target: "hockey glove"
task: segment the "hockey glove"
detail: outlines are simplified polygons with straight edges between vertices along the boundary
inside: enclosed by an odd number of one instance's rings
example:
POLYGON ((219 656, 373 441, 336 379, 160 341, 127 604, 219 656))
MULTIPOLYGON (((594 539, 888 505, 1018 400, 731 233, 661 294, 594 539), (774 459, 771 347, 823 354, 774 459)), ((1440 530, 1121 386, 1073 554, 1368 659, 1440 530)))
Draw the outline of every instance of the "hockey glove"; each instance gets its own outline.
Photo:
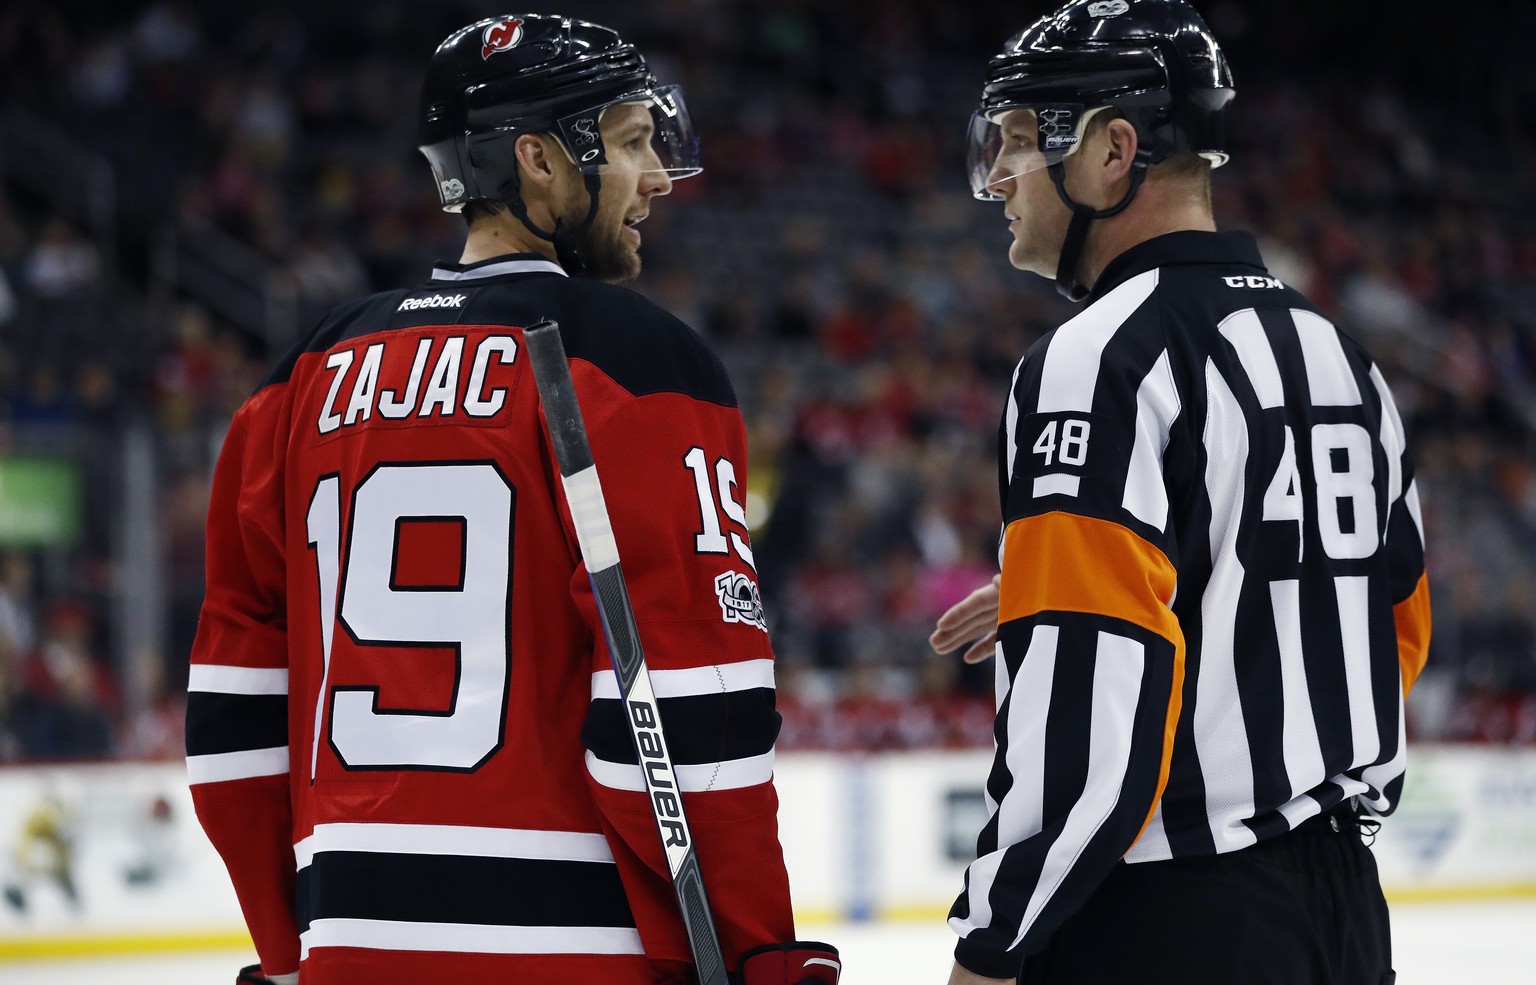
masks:
POLYGON ((260 965, 247 966, 241 969, 237 977, 236 985, 297 985, 298 979, 298 972, 270 977, 263 976, 260 965))
POLYGON ((838 985, 842 963, 836 948, 824 943, 808 941, 791 941, 752 949, 743 955, 732 985, 838 985))

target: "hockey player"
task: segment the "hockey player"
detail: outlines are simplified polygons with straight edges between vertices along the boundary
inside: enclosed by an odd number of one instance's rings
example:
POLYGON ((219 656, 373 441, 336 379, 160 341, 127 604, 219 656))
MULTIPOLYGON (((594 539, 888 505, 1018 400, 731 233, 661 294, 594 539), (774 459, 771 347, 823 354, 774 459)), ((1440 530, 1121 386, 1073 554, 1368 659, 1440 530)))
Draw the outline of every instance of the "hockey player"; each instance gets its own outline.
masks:
POLYGON ((1425 662, 1430 620, 1418 499, 1401 421, 1379 368, 1304 297, 1268 273, 1249 234, 1215 231, 1209 173, 1227 160, 1221 122, 1235 88, 1224 56, 1204 22, 1183 0, 1074 0, 1011 39, 992 63, 971 133, 971 177, 976 197, 1000 202, 1012 233, 1011 263, 1050 278, 1085 310, 1034 345, 1017 368, 1002 427, 1002 575, 945 615, 933 641, 943 651, 995 631, 999 742, 986 789, 994 806, 949 923, 960 937, 951 982, 1102 985, 1132 982, 1382 985, 1392 981, 1387 910, 1361 829, 1397 807, 1406 766, 1402 700, 1425 662))
POLYGON ((487 19, 452 34, 430 59, 423 88, 420 137, 446 211, 464 213, 470 228, 460 263, 440 263, 427 283, 341 305, 281 361, 234 418, 216 470, 208 519, 208 590, 192 657, 187 729, 190 780, 200 820, 227 865, 261 961, 239 980, 287 985, 418 985, 431 982, 680 983, 693 980, 690 954, 616 686, 522 341, 524 328, 548 317, 559 323, 585 416, 726 961, 747 985, 837 981, 836 951, 796 941, 776 821, 773 657, 760 610, 738 604, 758 595, 741 494, 747 466, 743 423, 722 363, 685 324, 617 285, 640 271, 640 224, 677 180, 699 172, 697 145, 681 90, 658 84, 638 51, 609 29, 575 19, 533 14, 487 19))

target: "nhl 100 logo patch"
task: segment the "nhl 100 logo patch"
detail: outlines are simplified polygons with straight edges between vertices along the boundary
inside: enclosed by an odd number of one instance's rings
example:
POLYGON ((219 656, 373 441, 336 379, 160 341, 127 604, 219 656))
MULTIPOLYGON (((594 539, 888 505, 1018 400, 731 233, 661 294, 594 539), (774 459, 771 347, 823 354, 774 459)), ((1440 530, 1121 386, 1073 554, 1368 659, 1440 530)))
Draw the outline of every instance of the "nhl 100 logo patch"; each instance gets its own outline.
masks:
POLYGON ((740 572, 728 571, 718 576, 714 583, 724 622, 752 625, 766 632, 766 623, 759 588, 750 578, 740 572))
POLYGON ((1104 0, 1104 2, 1091 3, 1088 8, 1089 16, 1095 18, 1104 18, 1118 16, 1128 12, 1130 8, 1127 0, 1104 0))

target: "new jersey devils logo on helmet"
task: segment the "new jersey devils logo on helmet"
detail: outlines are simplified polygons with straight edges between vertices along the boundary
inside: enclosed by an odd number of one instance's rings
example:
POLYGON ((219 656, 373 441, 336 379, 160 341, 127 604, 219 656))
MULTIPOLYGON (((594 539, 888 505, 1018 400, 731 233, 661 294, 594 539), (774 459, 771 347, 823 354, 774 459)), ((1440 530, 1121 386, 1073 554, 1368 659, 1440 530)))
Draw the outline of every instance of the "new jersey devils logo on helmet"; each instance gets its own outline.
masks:
POLYGON ((482 59, 489 59, 491 55, 511 49, 521 41, 523 36, 523 20, 519 18, 501 20, 486 27, 483 33, 482 59))

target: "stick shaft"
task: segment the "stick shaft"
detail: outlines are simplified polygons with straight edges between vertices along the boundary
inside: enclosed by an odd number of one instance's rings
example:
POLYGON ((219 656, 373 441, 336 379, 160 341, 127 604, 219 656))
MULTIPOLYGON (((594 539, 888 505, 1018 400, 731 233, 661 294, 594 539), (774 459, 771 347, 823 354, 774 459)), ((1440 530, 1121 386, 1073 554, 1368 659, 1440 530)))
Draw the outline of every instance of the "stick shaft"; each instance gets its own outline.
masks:
POLYGON ((619 561, 617 548, 557 324, 547 319, 525 330, 525 341, 577 535, 596 598, 601 626, 614 664, 627 725, 634 743, 698 974, 702 985, 727 985, 726 968, 699 866, 677 779, 619 561))

